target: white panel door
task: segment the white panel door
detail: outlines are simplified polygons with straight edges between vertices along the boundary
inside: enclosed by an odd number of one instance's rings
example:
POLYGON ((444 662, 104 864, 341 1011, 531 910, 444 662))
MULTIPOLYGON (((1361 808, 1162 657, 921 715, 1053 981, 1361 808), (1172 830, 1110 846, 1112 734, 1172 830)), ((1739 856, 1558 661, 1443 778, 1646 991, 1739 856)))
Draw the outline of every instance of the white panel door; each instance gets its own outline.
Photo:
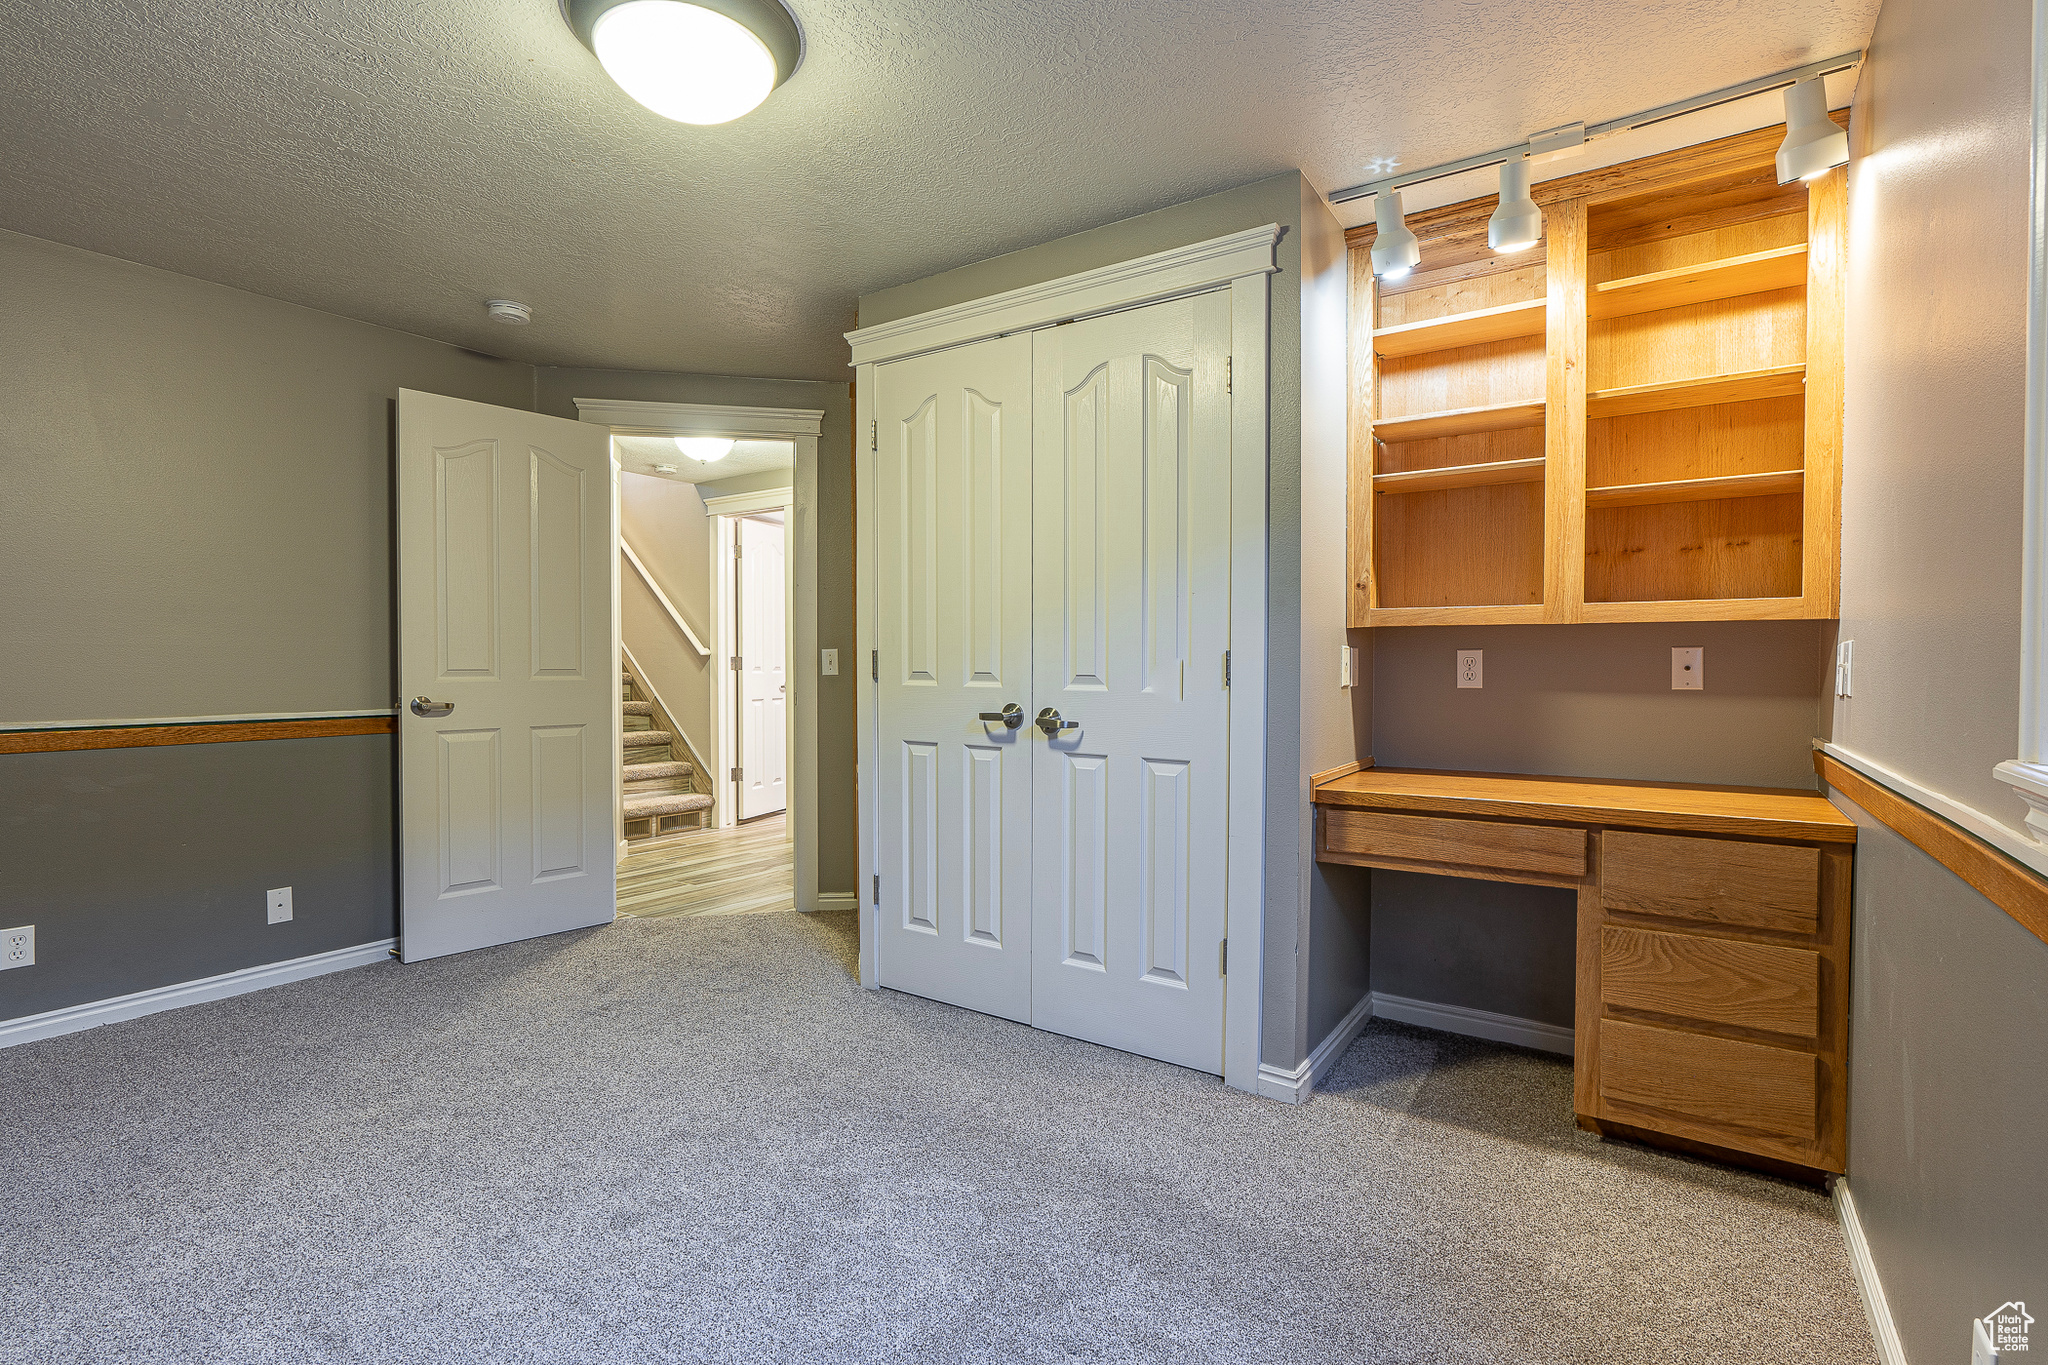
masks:
POLYGON ((787 805, 784 529, 782 523, 744 516, 736 524, 740 681, 740 752, 739 819, 746 820, 784 811, 787 805))
POLYGON ((980 718, 1029 701, 1031 644, 1031 341, 1020 334, 879 366, 874 379, 876 708, 877 974, 879 984, 1026 1022, 1031 1010, 1030 730, 980 718))
POLYGON ((1048 738, 1034 729, 1034 894, 1032 1022, 1039 1027, 1218 1074, 1223 1071, 1223 984, 1220 957, 1225 928, 1228 718, 1222 659, 1229 642, 1230 301, 1221 291, 1039 331, 1034 334, 1034 704, 1079 725, 1048 738))
POLYGON ((610 921, 614 916, 618 662, 612 654, 610 434, 602 427, 425 393, 399 394, 398 589, 402 957, 409 961, 610 921))

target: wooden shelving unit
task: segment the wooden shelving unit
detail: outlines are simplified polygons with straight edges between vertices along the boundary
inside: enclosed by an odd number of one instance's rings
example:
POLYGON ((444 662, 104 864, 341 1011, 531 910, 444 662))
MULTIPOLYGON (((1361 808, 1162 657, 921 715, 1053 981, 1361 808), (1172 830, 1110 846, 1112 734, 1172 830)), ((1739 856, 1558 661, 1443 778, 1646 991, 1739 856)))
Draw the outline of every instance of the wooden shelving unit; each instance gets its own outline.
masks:
POLYGON ((1780 132, 1767 129, 1537 186, 1547 231, 1542 256, 1488 257, 1482 242, 1492 198, 1409 215, 1424 252, 1417 272, 1391 287, 1370 278, 1371 227, 1353 230, 1350 625, 1810 618, 1837 615, 1847 176, 1840 170, 1809 184, 1779 187, 1769 167, 1780 132))

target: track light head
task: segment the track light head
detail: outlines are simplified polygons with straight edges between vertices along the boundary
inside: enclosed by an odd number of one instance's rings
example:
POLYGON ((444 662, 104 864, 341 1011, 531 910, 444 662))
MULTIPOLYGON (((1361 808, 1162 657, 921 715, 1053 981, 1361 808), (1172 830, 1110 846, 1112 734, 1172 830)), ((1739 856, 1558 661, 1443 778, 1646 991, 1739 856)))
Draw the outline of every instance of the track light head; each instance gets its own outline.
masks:
POLYGON ((1372 271, 1379 279, 1391 281, 1402 279, 1412 271, 1420 260, 1419 241, 1405 225, 1400 192, 1382 189, 1375 197, 1376 236, 1371 252, 1372 271))
POLYGON ((1543 239, 1543 219, 1541 211, 1530 196, 1530 166, 1525 158, 1517 156, 1501 163, 1499 202, 1488 223, 1488 244, 1493 251, 1506 253, 1519 252, 1532 248, 1543 239))
POLYGON ((1786 135, 1775 157, 1779 184, 1814 179, 1849 161, 1848 133, 1829 118, 1823 77, 1810 77, 1785 89, 1786 135))

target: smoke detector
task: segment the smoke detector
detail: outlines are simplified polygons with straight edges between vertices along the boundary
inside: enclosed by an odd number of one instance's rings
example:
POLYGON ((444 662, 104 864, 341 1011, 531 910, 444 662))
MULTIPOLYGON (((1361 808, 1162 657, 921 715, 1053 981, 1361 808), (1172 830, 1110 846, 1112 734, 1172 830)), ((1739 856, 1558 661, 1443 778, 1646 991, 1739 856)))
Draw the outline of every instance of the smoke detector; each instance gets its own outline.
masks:
POLYGON ((486 302, 487 315, 493 320, 507 325, 520 326, 526 325, 531 321, 532 309, 530 305, 512 300, 497 299, 486 302))
POLYGON ((673 474, 678 472, 678 466, 671 464, 655 464, 652 467, 655 472, 665 474, 673 474))

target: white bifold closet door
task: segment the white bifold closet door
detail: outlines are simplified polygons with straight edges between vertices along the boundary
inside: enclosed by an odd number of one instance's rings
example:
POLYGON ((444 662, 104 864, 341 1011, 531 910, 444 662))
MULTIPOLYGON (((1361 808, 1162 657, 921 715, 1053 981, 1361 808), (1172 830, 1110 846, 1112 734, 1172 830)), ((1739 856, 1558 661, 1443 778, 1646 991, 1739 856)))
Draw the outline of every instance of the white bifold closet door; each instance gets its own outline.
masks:
POLYGON ((1218 1074, 1222 1073, 1228 722, 1222 663, 1229 635, 1230 298, 1215 292, 876 367, 876 531, 878 980, 882 984, 1218 1074), (1013 702, 1028 720, 1016 731, 982 718, 1013 702), (1046 708, 1060 713, 1050 736, 1034 722, 1046 708))
POLYGON ((978 718, 1029 701, 1032 598, 1031 549, 1031 340, 1017 334, 878 367, 876 386, 876 607, 878 751, 878 978, 883 985, 1027 1023, 1031 1019, 1031 731, 978 718))

